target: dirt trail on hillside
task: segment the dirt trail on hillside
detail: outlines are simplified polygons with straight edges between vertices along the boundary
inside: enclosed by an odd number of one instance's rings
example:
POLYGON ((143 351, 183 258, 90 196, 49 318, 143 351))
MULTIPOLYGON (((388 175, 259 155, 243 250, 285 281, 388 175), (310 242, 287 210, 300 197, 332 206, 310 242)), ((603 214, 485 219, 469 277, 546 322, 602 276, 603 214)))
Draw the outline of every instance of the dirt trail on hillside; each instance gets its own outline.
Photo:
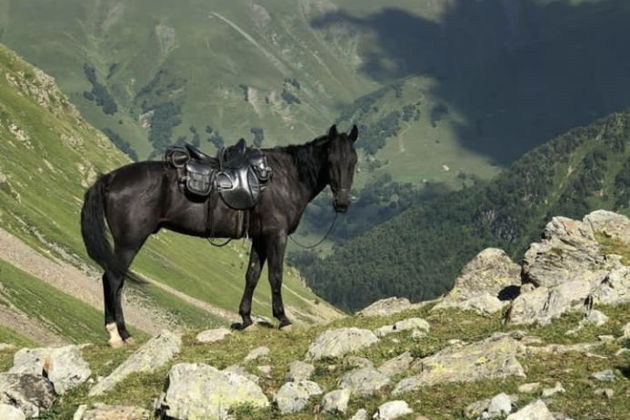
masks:
MULTIPOLYGON (((0 228, 0 258, 27 273, 43 281, 59 290, 80 300, 95 308, 100 312, 103 308, 102 286, 100 278, 91 277, 69 264, 53 260, 44 256, 10 233, 0 228)), ((166 326, 161 319, 166 317, 156 313, 157 308, 147 308, 135 305, 131 300, 125 299, 124 308, 126 320, 136 327, 150 334, 156 334, 166 326)))
POLYGON ((7 327, 12 330, 17 332, 22 336, 30 339, 41 345, 48 346, 56 346, 66 344, 69 342, 58 336, 32 319, 16 309, 11 308, 0 305, 0 324, 7 327))

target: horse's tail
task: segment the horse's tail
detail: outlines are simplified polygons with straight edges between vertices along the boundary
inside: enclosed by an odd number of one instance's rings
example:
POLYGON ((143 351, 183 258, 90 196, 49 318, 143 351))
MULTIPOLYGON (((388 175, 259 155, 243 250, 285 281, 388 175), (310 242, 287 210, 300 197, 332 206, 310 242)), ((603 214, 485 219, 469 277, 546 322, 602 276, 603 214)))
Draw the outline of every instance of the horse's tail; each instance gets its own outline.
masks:
POLYGON ((116 269, 116 259, 114 253, 106 235, 105 212, 105 197, 108 175, 103 175, 85 192, 84 202, 81 213, 81 231, 83 239, 88 255, 106 271, 116 269))

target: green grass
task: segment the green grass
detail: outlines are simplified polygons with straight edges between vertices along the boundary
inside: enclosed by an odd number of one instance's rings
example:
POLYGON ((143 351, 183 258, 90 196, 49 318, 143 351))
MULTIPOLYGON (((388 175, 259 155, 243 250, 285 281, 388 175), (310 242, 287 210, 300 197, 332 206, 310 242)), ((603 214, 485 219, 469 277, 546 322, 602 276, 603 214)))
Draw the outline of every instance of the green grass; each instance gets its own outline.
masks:
POLYGON ((602 247, 605 254, 613 254, 618 255, 622 257, 622 264, 630 266, 630 245, 629 245, 618 239, 609 237, 601 233, 596 233, 596 238, 602 247))
MULTIPOLYGON (((530 328, 503 324, 501 313, 487 318, 473 313, 448 310, 430 312, 430 306, 382 318, 349 317, 325 326, 297 328, 290 332, 263 328, 245 333, 233 333, 220 342, 204 345, 194 344, 195 330, 186 334, 182 351, 169 365, 152 374, 133 375, 99 400, 111 404, 131 404, 150 408, 153 400, 163 389, 169 366, 181 362, 202 362, 221 369, 241 361, 250 350, 262 345, 270 347, 269 361, 245 364, 246 369, 255 375, 258 364, 271 364, 273 368, 270 379, 261 378, 260 386, 269 397, 274 394, 283 383, 290 362, 303 359, 308 347, 318 334, 329 328, 352 326, 373 329, 412 316, 423 317, 429 321, 431 328, 427 336, 420 339, 414 339, 406 332, 389 335, 376 344, 355 354, 371 359, 377 367, 380 363, 406 351, 411 351, 415 357, 425 357, 445 348, 451 339, 460 339, 469 342, 480 340, 498 331, 526 330, 527 334, 540 337, 544 344, 594 342, 599 335, 611 334, 618 337, 625 322, 630 306, 626 304, 615 307, 599 307, 611 320, 602 327, 590 326, 579 331, 577 335, 565 336, 565 332, 575 326, 579 318, 578 314, 568 314, 546 326, 530 328)), ((629 389, 628 380, 620 375, 617 381, 609 383, 594 382, 588 378, 594 372, 610 368, 624 371, 630 361, 628 354, 617 354, 621 344, 611 343, 599 346, 592 352, 599 356, 590 357, 580 354, 518 356, 527 374, 527 378, 512 378, 463 383, 444 384, 428 387, 395 398, 406 400, 416 413, 437 419, 461 419, 465 406, 477 400, 491 397, 501 392, 516 394, 520 383, 541 382, 544 387, 552 387, 559 380, 568 391, 547 400, 550 409, 555 412, 561 412, 576 419, 617 419, 630 409, 630 401, 625 397, 629 389), (611 387, 616 395, 610 401, 594 394, 596 387, 611 387)), ((101 346, 91 346, 83 352, 97 375, 106 375, 137 347, 114 350, 101 346)), ((324 415, 317 412, 318 400, 314 399, 311 405, 299 414, 281 416, 275 409, 253 410, 243 407, 235 411, 238 418, 247 419, 281 418, 285 419, 340 418, 333 415, 324 415)), ((316 362, 313 378, 326 392, 335 389, 337 378, 352 368, 342 361, 330 359, 316 362)), ((55 415, 46 418, 69 418, 79 404, 90 402, 86 386, 73 391, 52 409, 55 415)), ((351 398, 347 417, 360 408, 366 408, 370 414, 381 404, 393 398, 385 392, 369 398, 351 398)), ((519 408, 540 396, 537 394, 519 394, 519 408)), ((398 380, 406 375, 401 375, 393 378, 389 392, 398 380)))

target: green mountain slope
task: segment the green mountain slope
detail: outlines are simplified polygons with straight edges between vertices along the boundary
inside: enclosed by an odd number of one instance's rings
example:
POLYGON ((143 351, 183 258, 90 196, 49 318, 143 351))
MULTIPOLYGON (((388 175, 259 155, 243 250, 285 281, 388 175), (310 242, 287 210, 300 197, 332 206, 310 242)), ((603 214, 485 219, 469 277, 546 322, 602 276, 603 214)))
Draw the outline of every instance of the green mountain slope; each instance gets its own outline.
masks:
MULTIPOLYGON (((0 282, 0 318, 29 321, 34 331, 51 330, 58 340, 86 341, 101 336, 102 305, 99 272, 86 255, 80 235, 79 214, 85 189, 97 176, 130 161, 104 135, 87 124, 49 76, 28 64, 4 46, 0 46, 0 155, 0 227, 0 282), (63 302, 65 313, 62 317, 53 311, 63 302)), ((167 232, 162 232, 149 240, 131 269, 152 281, 145 285, 128 284, 126 305, 131 323, 140 331, 153 332, 167 326, 203 326, 224 324, 237 319, 236 310, 242 291, 245 266, 247 262, 247 244, 243 243, 220 249, 213 249, 204 241, 167 232)), ((296 270, 287 269, 285 298, 296 321, 311 322, 337 317, 337 312, 316 297, 302 282, 296 270)), ((267 315, 271 312, 269 283, 263 278, 254 305, 255 313, 267 315)), ((45 341, 47 336, 39 334, 36 338, 45 341)), ((10 328, 21 328, 16 320, 10 328)))
POLYGON ((476 185, 417 206, 363 235, 336 248, 330 256, 309 266, 306 272, 309 284, 332 302, 345 308, 356 309, 380 297, 396 295, 421 300, 433 298, 450 289, 453 280, 463 265, 483 248, 494 246, 503 248, 518 260, 530 242, 534 241, 546 222, 555 214, 579 219, 594 208, 612 209, 626 214, 630 214, 630 110, 606 118, 586 127, 573 130, 527 153, 491 182, 476 185))

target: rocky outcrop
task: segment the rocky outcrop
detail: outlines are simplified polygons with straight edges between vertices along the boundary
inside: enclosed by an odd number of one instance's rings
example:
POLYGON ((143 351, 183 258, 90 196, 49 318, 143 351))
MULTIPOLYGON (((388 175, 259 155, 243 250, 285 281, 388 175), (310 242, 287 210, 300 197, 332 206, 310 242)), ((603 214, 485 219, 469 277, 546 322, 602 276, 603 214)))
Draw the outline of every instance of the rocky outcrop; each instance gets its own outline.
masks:
POLYGON ((357 315, 366 317, 383 316, 388 316, 407 310, 413 309, 421 306, 423 304, 411 304, 407 298, 390 297, 388 298, 379 300, 371 304, 357 313, 357 315))
POLYGON ((339 329, 328 330, 323 333, 311 344, 305 357, 309 361, 319 360, 325 358, 336 358, 362 349, 378 342, 378 339, 373 332, 365 329, 353 328, 341 328, 339 329))
POLYGON ((14 362, 13 367, 8 371, 11 373, 25 373, 45 376, 53 385, 56 393, 61 395, 86 381, 90 377, 91 373, 89 365, 82 357, 79 346, 73 345, 56 348, 47 348, 21 349, 14 356, 14 362))
POLYGON ((600 210, 588 214, 581 222, 563 217, 554 217, 544 229, 542 242, 533 243, 525 254, 523 262, 523 284, 520 295, 514 301, 508 314, 508 321, 517 324, 539 324, 544 325, 568 311, 584 309, 593 304, 617 304, 630 302, 630 267, 623 265, 620 257, 613 254, 600 244, 601 237, 607 237, 626 244, 630 241, 630 219, 612 212, 600 210))
POLYGON ((168 376, 168 388, 159 403, 158 411, 161 415, 182 420, 198 420, 221 419, 225 418, 231 408, 241 405, 247 404, 254 408, 260 408, 269 406, 267 398, 257 384, 245 377, 235 373, 226 371, 221 371, 211 366, 200 364, 181 363, 172 367, 168 376))
POLYGON ((339 389, 326 393, 322 399, 322 411, 326 413, 339 414, 345 414, 347 410, 348 405, 351 394, 351 389, 339 389))
POLYGON ((24 420, 26 419, 25 415, 23 411, 13 406, 8 404, 0 403, 0 419, 5 420, 24 420))
POLYGON ((510 298, 514 298, 518 293, 520 282, 521 267, 512 261, 510 257, 502 250, 494 248, 489 248, 482 251, 465 266, 456 280, 453 289, 431 310, 436 310, 453 307, 463 310, 471 310, 483 314, 493 313, 498 311, 508 304, 510 298))
POLYGON ((321 395, 322 391, 318 384, 314 382, 306 380, 295 382, 286 382, 278 391, 274 400, 280 412, 284 414, 297 412, 302 410, 309 402, 310 398, 314 396, 321 395))
POLYGON ((0 403, 11 405, 21 410, 27 418, 34 417, 38 417, 44 411, 50 408, 56 399, 56 395, 52 383, 46 378, 40 375, 9 373, 2 373, 0 376, 0 403))
POLYGON ((338 384, 341 389, 350 389, 353 395, 364 397, 374 394, 390 384, 390 380, 388 376, 371 367, 366 367, 353 370, 346 373, 339 379, 338 384))
POLYGON ((388 377, 394 376, 403 373, 409 369, 414 359, 409 351, 408 351, 398 356, 388 360, 383 363, 378 369, 379 372, 388 377))
POLYGON ((524 353, 525 348, 521 343, 504 334, 498 334, 482 341, 463 346, 450 346, 431 356, 419 360, 412 365, 412 369, 421 372, 417 375, 403 379, 397 384, 393 392, 393 395, 416 390, 423 386, 449 382, 467 382, 485 379, 501 378, 511 376, 525 377, 524 369, 515 356, 524 353))
POLYGON ((89 396, 97 396, 109 391, 118 383, 133 373, 149 373, 154 371, 162 366, 172 359, 175 354, 179 353, 181 345, 181 340, 180 336, 168 331, 163 331, 161 334, 151 339, 135 352, 109 375, 96 384, 89 392, 89 396))

